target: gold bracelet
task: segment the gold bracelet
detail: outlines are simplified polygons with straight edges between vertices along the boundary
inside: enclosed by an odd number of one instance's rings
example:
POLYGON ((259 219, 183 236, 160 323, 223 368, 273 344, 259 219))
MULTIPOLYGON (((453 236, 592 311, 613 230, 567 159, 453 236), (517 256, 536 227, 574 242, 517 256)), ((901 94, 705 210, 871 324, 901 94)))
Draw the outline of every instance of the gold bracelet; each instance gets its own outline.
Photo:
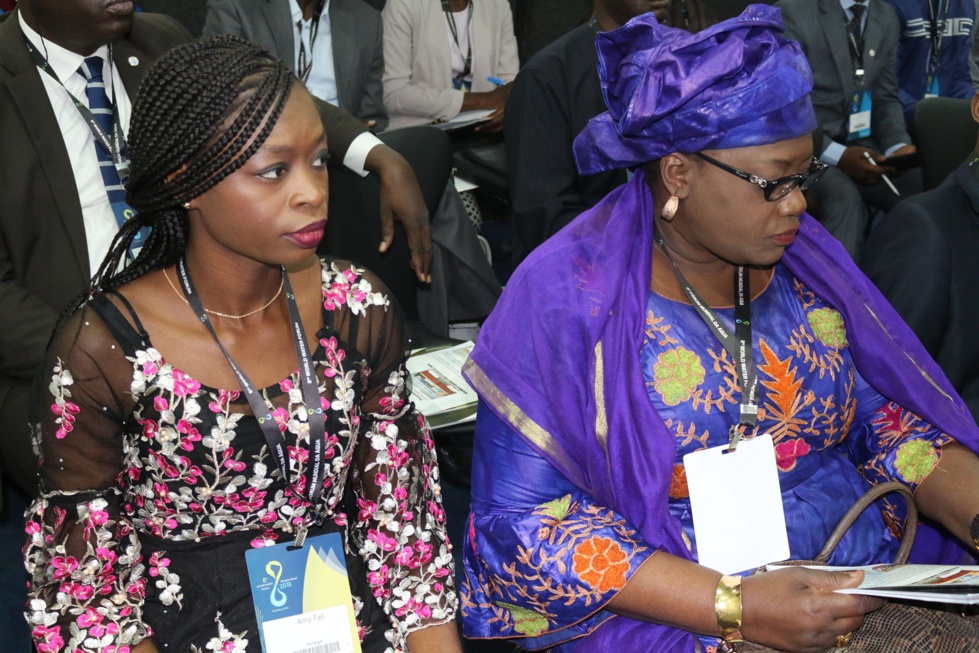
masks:
POLYGON ((724 651, 734 651, 733 645, 745 642, 741 633, 742 617, 742 605, 741 586, 742 578, 737 576, 722 576, 717 587, 715 597, 715 611, 718 625, 720 629, 723 642, 719 650, 724 651))

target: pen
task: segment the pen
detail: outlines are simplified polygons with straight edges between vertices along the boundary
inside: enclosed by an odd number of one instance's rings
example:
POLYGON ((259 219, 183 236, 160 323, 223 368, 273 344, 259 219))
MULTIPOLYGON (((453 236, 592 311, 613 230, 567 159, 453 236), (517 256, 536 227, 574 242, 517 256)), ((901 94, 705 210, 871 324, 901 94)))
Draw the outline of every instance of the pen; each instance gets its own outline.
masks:
MULTIPOLYGON (((881 174, 881 178, 896 195, 900 196, 901 194, 886 174, 881 174)), ((871 165, 876 166, 878 165, 869 152, 865 151, 864 150, 863 155, 871 165)))
POLYGON ((506 85, 506 82, 499 78, 491 76, 487 78, 488 81, 498 86, 502 86, 506 85))

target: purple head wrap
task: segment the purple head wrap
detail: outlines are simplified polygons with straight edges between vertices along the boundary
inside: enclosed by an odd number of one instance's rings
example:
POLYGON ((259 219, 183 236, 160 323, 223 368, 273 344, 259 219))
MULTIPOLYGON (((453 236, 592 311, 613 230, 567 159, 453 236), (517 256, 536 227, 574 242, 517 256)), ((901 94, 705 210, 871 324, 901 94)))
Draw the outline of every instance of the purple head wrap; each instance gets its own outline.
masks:
POLYGON ((695 34, 658 24, 652 13, 637 16, 620 29, 598 35, 596 40, 599 62, 599 74, 608 111, 592 119, 573 143, 579 172, 586 175, 612 169, 635 167, 674 152, 692 152, 767 144, 803 136, 818 126, 809 96, 813 86, 811 70, 798 43, 784 39, 780 9, 765 5, 751 5, 740 15, 695 34))

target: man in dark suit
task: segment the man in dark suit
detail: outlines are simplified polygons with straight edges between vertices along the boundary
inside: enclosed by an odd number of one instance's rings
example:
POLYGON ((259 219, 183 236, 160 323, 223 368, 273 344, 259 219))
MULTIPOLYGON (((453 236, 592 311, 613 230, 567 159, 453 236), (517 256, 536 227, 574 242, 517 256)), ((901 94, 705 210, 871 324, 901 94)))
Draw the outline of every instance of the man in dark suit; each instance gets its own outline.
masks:
MULTIPOLYGON (((120 0, 107 4, 88 0, 20 0, 17 10, 0 18, 0 174, 3 185, 3 203, 0 216, 0 464, 22 488, 34 492, 36 480, 28 433, 27 399, 32 379, 38 373, 51 330, 60 311, 83 290, 104 255, 118 225, 104 186, 93 133, 70 99, 67 87, 85 104, 87 82, 75 71, 86 56, 101 57, 106 89, 112 91, 115 110, 125 134, 128 128, 130 101, 149 65, 165 51, 190 37, 171 17, 135 13, 132 1, 120 0), (40 70, 26 46, 29 40, 40 57, 46 58, 58 79, 40 70)), ((392 206, 419 249, 429 249, 428 259, 421 250, 413 261, 419 277, 427 277, 431 249, 425 204, 410 168, 402 157, 383 144, 371 149, 364 166, 381 179, 382 203, 392 206)), ((342 161, 351 143, 367 130, 355 117, 324 103, 322 109, 332 157, 342 161)))
MULTIPOLYGON (((937 188, 900 202, 871 233, 864 248, 861 266, 919 338, 924 346, 939 364, 974 416, 979 422, 979 292, 979 163, 979 142, 976 152, 937 188)), ((972 117, 979 123, 979 95, 972 98, 972 117)))
POLYGON ((302 77, 304 72, 298 70, 299 41, 303 41, 303 55, 309 67, 306 77, 307 88, 322 100, 333 103, 366 122, 374 123, 378 131, 384 131, 389 117, 383 103, 383 29, 380 13, 361 0, 330 0, 325 14, 316 14, 322 0, 299 0, 293 10, 289 0, 261 0, 257 2, 243 3, 238 0, 208 0, 204 34, 236 34, 263 47, 285 62, 302 77), (311 54, 304 52, 312 33, 314 19, 317 23, 311 54))
POLYGON ((886 211, 900 199, 883 181, 881 175, 886 173, 905 196, 921 191, 920 174, 897 178, 897 170, 879 164, 888 156, 914 153, 914 147, 906 130, 896 76, 896 62, 899 34, 898 22, 893 7, 880 0, 781 0, 775 4, 781 8, 787 37, 799 41, 808 59, 814 78, 812 100, 820 126, 820 133, 816 135, 817 155, 830 166, 823 178, 812 190, 813 214, 856 258, 868 220, 865 202, 886 211))
POLYGON ((578 27, 541 50, 523 67, 513 84, 504 116, 505 123, 508 182, 513 209, 513 261, 517 264, 539 245, 627 179, 624 170, 588 176, 579 176, 572 151, 573 140, 589 120, 606 110, 597 72, 597 55, 594 43, 596 33, 622 27, 630 18, 653 10, 659 21, 665 18, 669 2, 662 0, 631 1, 627 0, 595 0, 593 20, 578 27))

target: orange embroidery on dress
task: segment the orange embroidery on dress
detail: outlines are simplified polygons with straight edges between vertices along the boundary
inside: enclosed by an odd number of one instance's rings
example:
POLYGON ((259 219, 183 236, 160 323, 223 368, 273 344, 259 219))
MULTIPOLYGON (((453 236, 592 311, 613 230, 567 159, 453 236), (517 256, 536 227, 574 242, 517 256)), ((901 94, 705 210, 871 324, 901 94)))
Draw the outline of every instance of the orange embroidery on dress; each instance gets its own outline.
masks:
POLYGON ((793 287, 802 304, 804 310, 806 311, 816 304, 816 297, 814 293, 805 286, 802 282, 795 278, 793 278, 793 287))
POLYGON ((691 408, 698 411, 702 403, 705 414, 709 414, 713 408, 725 413, 725 404, 735 404, 739 401, 735 398, 735 394, 740 392, 736 377, 736 369, 726 350, 721 347, 719 355, 712 349, 707 350, 708 355, 713 359, 713 368, 715 372, 723 375, 723 385, 717 388, 717 398, 714 399, 714 389, 705 390, 701 388, 691 395, 691 408))
POLYGON ((810 331, 806 330, 805 325, 800 325, 798 329, 793 331, 786 348, 804 362, 809 364, 809 373, 818 370, 820 380, 826 374, 834 381, 842 366, 843 358, 838 348, 828 348, 824 354, 820 354, 813 346, 816 339, 810 331))
POLYGON ((838 407, 834 395, 818 399, 821 408, 814 406, 812 410, 812 418, 804 433, 817 437, 821 437, 823 448, 827 448, 845 440, 849 433, 856 412, 857 402, 855 395, 856 377, 854 368, 850 365, 847 375, 847 381, 844 386, 844 395, 842 405, 838 407))
POLYGON ((645 337, 651 341, 655 341, 657 345, 662 347, 679 344, 679 341, 668 334, 668 332, 673 326, 662 324, 666 318, 656 318, 652 310, 647 311, 645 337))
MULTIPOLYGON (((622 576, 621 585, 625 585, 625 575, 634 563, 636 557, 649 549, 624 519, 616 519, 614 511, 572 501, 566 504, 563 497, 537 507, 533 513, 542 517, 542 529, 547 531, 543 538, 538 537, 530 546, 518 545, 513 562, 503 563, 501 572, 491 571, 489 565, 477 556, 482 598, 474 596, 467 576, 459 593, 462 613, 481 611, 493 613, 486 623, 499 624, 500 631, 515 630, 519 619, 512 611, 499 605, 503 602, 522 607, 545 619, 549 629, 557 626, 557 613, 561 606, 577 603, 588 606, 601 602, 603 590, 588 585, 579 577, 563 577, 574 563, 573 554, 588 538, 612 541, 622 557, 614 556, 618 571, 622 576), (609 533, 608 539, 593 535, 597 530, 609 533), (558 521, 555 516, 563 514, 563 519, 558 521)), ((609 580, 616 580, 614 573, 609 580)))
POLYGON ((689 498, 689 489, 684 465, 679 464, 675 464, 673 470, 669 494, 672 499, 676 500, 689 498))
POLYGON ((797 437, 806 422, 798 417, 799 412, 814 401, 812 393, 801 394, 803 379, 796 377, 796 368, 790 367, 791 357, 781 361, 765 341, 761 340, 759 344, 765 362, 758 365, 759 371, 768 376, 771 380, 759 382, 770 391, 766 396, 766 418, 777 423, 769 431, 776 443, 786 438, 797 437))
MULTIPOLYGON (((685 448, 694 441, 700 443, 700 449, 704 449, 708 447, 709 431, 705 430, 698 435, 696 429, 696 423, 690 423, 688 427, 684 428, 682 422, 678 422, 675 432, 676 437, 678 440, 678 448, 685 448)), ((666 423, 667 428, 673 428, 673 424, 672 420, 667 420, 666 423)))
POLYGON ((573 570, 584 583, 602 593, 621 589, 625 585, 627 573, 630 567, 626 554, 617 543, 610 538, 594 536, 576 546, 573 555, 573 570))

